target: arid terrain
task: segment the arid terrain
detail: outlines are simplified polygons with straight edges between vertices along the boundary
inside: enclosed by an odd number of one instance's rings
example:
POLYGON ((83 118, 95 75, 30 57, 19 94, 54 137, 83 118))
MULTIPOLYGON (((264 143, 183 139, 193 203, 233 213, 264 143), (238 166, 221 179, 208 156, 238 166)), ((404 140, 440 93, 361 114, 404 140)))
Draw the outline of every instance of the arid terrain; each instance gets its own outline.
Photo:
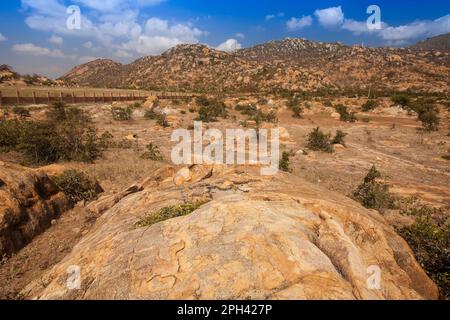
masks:
MULTIPOLYGON (((68 137, 64 143, 84 150, 81 158, 75 153, 61 157, 42 156, 28 144, 0 139, 0 238, 2 259, 0 265, 0 298, 15 299, 417 299, 448 299, 449 279, 450 148, 449 51, 353 47, 289 39, 231 53, 221 52, 198 46, 179 46, 157 57, 147 57, 126 66, 102 60, 77 67, 60 80, 66 83, 89 86, 197 92, 196 98, 173 100, 151 96, 141 103, 120 102, 76 105, 76 111, 67 111, 56 123, 48 122, 57 133, 68 137), (202 120, 204 128, 216 128, 223 132, 228 128, 279 128, 282 158, 279 174, 261 177, 258 166, 209 165, 177 166, 171 162, 171 152, 176 143, 170 140, 175 128, 192 129, 195 120, 202 120), (90 188, 74 195, 60 177, 69 170, 83 173, 90 178, 90 188), (81 267, 81 288, 73 290, 66 287, 67 268, 74 265, 81 267), (381 289, 367 288, 367 268, 375 265, 381 269, 381 289), (81 130, 79 141, 68 134, 70 130, 61 124, 71 121, 81 130), (435 256, 423 254, 424 246, 438 250, 435 256), (372 180, 367 173, 374 165, 378 174, 372 180), (331 141, 340 130, 344 134, 340 140, 331 141), (324 132, 320 139, 311 133, 324 132), (93 151, 91 144, 102 145, 93 151)), ((36 105, 21 107, 5 106, 2 133, 17 129, 12 122, 44 123, 61 111, 53 106, 36 105)))

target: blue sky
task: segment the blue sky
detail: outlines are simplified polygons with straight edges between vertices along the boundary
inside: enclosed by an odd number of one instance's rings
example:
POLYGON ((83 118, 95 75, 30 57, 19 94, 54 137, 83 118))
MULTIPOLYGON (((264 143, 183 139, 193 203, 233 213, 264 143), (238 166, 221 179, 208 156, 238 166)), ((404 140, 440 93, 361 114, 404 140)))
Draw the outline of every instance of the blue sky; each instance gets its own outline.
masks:
POLYGON ((98 58, 110 58, 126 64, 141 56, 158 54, 179 43, 203 43, 222 50, 229 51, 287 37, 299 37, 313 40, 331 42, 339 41, 348 44, 362 44, 370 46, 405 46, 431 36, 450 32, 450 2, 446 0, 419 1, 415 0, 386 0, 296 1, 280 0, 276 1, 234 0, 220 1, 192 0, 188 1, 172 0, 9 0, 0 2, 0 64, 9 64, 22 73, 38 73, 53 77, 60 76, 75 65, 98 58), (369 5, 378 5, 381 13, 380 29, 369 31, 366 22, 370 15, 366 12, 369 5), (66 11, 71 4, 80 7, 81 19, 80 28, 68 30, 67 21, 71 16, 66 11))

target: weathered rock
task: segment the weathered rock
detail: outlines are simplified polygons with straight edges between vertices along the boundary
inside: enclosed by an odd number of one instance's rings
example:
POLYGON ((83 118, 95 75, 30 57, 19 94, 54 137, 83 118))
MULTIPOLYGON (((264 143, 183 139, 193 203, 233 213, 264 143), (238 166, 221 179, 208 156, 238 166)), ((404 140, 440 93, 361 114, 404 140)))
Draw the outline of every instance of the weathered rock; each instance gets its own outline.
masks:
POLYGON ((408 246, 378 213, 364 208, 350 199, 286 174, 270 177, 259 176, 258 168, 231 168, 221 167, 211 177, 185 187, 177 187, 164 181, 150 184, 141 191, 126 196, 99 218, 91 231, 86 234, 70 254, 50 270, 38 281, 29 285, 22 293, 29 298, 48 299, 330 299, 437 299, 437 288, 416 262, 408 246), (141 229, 134 226, 137 221, 163 207, 205 197, 212 200, 190 215, 169 220, 141 229), (68 267, 73 265, 80 266, 82 281, 81 290, 69 290, 66 285, 68 267), (381 269, 381 289, 371 289, 367 284, 371 265, 381 269))
POLYGON ((51 221, 70 208, 70 202, 64 194, 60 192, 48 175, 41 171, 37 171, 13 164, 8 163, 0 168, 0 256, 16 252, 28 243, 37 235, 43 232, 51 225, 51 221))

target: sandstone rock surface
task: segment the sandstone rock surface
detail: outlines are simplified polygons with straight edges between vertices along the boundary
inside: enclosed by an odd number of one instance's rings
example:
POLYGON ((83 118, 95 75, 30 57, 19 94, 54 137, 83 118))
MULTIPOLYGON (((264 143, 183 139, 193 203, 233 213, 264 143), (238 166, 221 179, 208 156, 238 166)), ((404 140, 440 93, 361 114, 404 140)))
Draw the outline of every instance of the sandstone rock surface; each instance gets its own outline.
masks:
MULTIPOLYGON (((437 299, 437 288, 416 262, 408 246, 378 213, 364 208, 350 199, 284 173, 269 177, 260 176, 258 167, 213 167, 211 176, 196 182, 185 181, 183 185, 175 186, 172 178, 157 176, 148 179, 136 191, 125 196, 107 210, 89 233, 85 235, 69 255, 45 274, 42 278, 23 289, 25 297, 39 299, 356 299, 437 299), (211 200, 189 215, 164 221, 147 227, 136 228, 134 223, 164 207, 199 200, 211 200), (66 286, 69 266, 79 266, 81 273, 81 289, 71 290, 66 286), (369 288, 367 283, 371 266, 377 266, 381 272, 381 287, 377 289, 369 288)), ((163 172, 175 174, 175 170, 170 169, 163 172)))
POLYGON ((51 225, 51 221, 70 208, 70 203, 66 196, 60 191, 46 173, 42 171, 37 171, 17 165, 9 163, 5 163, 0 168, 0 258, 5 254, 9 255, 19 250, 36 236, 45 230, 51 225))

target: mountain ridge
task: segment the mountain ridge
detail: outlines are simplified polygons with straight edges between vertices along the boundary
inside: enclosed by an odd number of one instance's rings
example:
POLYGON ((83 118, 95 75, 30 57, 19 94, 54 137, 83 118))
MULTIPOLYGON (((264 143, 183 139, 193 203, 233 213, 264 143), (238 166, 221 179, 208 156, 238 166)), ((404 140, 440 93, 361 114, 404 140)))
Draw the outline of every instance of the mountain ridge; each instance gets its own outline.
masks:
POLYGON ((431 90, 441 92, 448 90, 448 82, 446 78, 450 69, 449 52, 420 51, 409 48, 371 48, 359 46, 349 46, 339 43, 317 42, 299 38, 285 38, 230 52, 221 51, 202 44, 183 44, 169 49, 160 55, 142 57, 128 64, 122 64, 109 59, 99 59, 75 67, 60 79, 75 85, 102 87, 115 87, 157 90, 174 90, 208 92, 221 90, 231 92, 285 90, 294 91, 314 91, 321 90, 330 91, 359 89, 366 90, 372 87, 380 91, 392 89, 399 90, 427 91, 431 90))

